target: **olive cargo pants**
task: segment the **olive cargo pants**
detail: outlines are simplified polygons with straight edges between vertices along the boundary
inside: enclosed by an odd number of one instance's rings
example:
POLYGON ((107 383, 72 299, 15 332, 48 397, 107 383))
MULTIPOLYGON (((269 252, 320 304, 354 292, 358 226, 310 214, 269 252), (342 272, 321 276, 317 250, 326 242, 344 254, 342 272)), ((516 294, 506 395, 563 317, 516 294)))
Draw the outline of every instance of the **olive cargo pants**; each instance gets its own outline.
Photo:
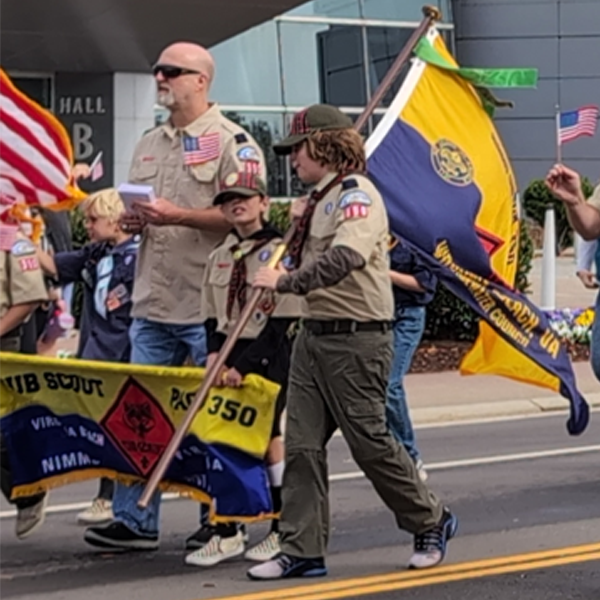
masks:
POLYGON ((326 444, 339 426, 354 459, 372 483, 381 499, 393 512, 399 527, 411 533, 422 533, 434 527, 442 517, 442 505, 421 481, 407 452, 392 436, 386 424, 385 404, 388 375, 392 358, 392 332, 358 332, 350 334, 315 335, 303 329, 295 342, 288 388, 286 440, 286 466, 282 490, 283 505, 280 524, 282 551, 295 557, 314 558, 325 556, 329 534, 328 476, 326 444))

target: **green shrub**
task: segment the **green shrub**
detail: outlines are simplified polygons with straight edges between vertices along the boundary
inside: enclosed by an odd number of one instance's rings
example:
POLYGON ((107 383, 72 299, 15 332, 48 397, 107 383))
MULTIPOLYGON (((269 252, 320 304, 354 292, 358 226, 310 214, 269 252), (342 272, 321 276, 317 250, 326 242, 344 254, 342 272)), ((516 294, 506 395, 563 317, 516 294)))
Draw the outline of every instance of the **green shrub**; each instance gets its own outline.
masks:
MULTIPOLYGON (((557 246, 557 251, 561 251, 573 245, 573 231, 568 221, 565 208, 563 202, 555 198, 548 189, 541 178, 531 182, 525 190, 523 194, 523 207, 526 215, 532 219, 539 225, 543 227, 545 218, 546 208, 550 205, 554 207, 555 211, 557 246)), ((582 186, 585 197, 589 197, 593 192, 593 185, 585 176, 582 180, 582 186)))
POLYGON ((272 202, 270 205, 268 219, 271 224, 283 233, 286 232, 290 225, 289 210, 290 204, 286 202, 272 202))

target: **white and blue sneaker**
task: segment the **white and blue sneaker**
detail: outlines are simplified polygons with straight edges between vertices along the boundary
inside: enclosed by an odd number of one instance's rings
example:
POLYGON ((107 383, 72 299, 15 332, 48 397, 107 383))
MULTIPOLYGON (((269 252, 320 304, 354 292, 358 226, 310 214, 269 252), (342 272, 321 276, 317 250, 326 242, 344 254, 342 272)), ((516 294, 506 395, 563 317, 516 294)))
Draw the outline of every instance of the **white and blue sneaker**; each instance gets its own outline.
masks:
POLYGON ((414 536, 414 551, 408 566, 412 569, 421 569, 434 567, 442 562, 445 556, 448 541, 455 536, 458 526, 458 519, 445 507, 439 524, 429 531, 414 536))
POLYGON ((311 577, 319 577, 327 575, 327 569, 323 558, 308 559, 295 557, 282 553, 273 558, 273 559, 251 568, 247 573, 248 577, 252 580, 273 580, 298 577, 306 578, 311 577))

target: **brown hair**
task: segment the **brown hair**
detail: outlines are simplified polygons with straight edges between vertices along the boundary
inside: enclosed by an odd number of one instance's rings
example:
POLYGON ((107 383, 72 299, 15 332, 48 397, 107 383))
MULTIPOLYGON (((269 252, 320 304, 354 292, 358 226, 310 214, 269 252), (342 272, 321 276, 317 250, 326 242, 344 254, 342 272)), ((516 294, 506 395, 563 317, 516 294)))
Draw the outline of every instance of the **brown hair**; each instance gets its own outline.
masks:
POLYGON ((361 135, 353 129, 341 129, 339 130, 328 130, 312 132, 306 141, 307 145, 307 154, 312 160, 331 167, 338 172, 350 172, 355 171, 366 172, 366 157, 363 139, 361 135))

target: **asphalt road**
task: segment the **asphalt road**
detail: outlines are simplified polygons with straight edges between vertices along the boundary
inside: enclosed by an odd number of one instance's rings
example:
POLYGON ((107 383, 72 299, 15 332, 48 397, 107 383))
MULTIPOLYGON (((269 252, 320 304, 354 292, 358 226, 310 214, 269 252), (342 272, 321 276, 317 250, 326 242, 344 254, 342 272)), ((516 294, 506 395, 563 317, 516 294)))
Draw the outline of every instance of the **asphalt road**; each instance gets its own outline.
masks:
MULTIPOLYGON (((197 526, 197 507, 189 501, 173 500, 163 503, 161 550, 148 554, 101 554, 86 546, 72 508, 92 497, 96 484, 90 483, 55 490, 51 497, 52 511, 43 528, 34 537, 20 543, 13 536, 14 519, 6 502, 0 503, 1 598, 19 598, 23 600, 205 600, 237 597, 246 600, 328 600, 334 598, 357 598, 419 600, 600 600, 600 426, 595 418, 583 437, 569 438, 564 427, 565 415, 555 416, 421 429, 417 433, 423 456, 430 469, 430 484, 460 518, 459 536, 450 544, 448 560, 438 569, 417 573, 405 571, 404 565, 410 555, 411 537, 397 530, 394 521, 353 463, 341 438, 334 438, 330 448, 331 497, 334 529, 328 558, 329 578, 311 581, 293 581, 263 585, 246 581, 244 561, 225 563, 207 571, 184 566, 182 545, 185 536, 197 526)), ((251 527, 252 538, 262 536, 264 524, 251 527)))

